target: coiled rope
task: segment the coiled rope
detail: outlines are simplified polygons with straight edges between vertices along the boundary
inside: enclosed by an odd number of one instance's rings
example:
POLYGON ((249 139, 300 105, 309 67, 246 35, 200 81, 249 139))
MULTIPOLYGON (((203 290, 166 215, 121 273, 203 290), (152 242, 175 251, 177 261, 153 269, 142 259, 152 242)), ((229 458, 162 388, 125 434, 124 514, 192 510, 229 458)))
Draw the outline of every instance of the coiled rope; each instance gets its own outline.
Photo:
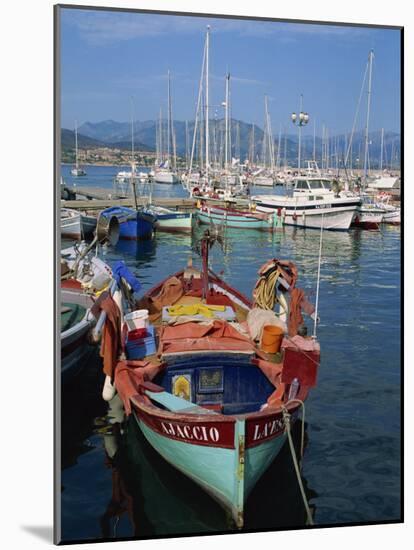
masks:
POLYGON ((255 304, 260 308, 266 310, 273 310, 276 302, 276 292, 275 292, 277 281, 281 273, 278 268, 272 271, 261 276, 255 289, 254 294, 255 304))
MULTIPOLYGON (((312 516, 306 496, 301 477, 300 470, 301 468, 298 462, 293 442, 291 431, 291 416, 285 405, 282 408, 285 427, 285 431, 287 435, 290 449, 295 470, 300 490, 307 516, 307 525, 314 525, 312 516)), ((296 399, 291 399, 286 405, 293 403, 299 403, 302 408, 302 419, 301 442, 301 461, 302 461, 304 449, 304 436, 305 414, 305 406, 302 400, 296 399)))

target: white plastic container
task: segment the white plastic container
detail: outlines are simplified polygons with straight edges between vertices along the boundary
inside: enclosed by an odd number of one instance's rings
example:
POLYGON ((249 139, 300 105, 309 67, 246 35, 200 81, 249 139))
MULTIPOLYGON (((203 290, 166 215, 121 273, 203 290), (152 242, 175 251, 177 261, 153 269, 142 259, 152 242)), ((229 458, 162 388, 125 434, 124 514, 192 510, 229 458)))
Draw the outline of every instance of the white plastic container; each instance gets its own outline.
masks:
POLYGON ((148 328, 148 310, 144 309, 142 310, 138 310, 125 315, 124 319, 127 325, 129 331, 135 330, 141 328, 148 328))

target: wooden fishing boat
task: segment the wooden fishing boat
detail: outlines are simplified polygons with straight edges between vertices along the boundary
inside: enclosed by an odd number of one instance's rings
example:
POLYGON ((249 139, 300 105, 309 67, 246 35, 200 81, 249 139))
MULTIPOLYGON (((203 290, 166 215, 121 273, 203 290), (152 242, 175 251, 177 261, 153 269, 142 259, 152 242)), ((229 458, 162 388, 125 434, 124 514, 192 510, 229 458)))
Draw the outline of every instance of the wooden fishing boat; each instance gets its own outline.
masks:
POLYGON ((127 414, 132 414, 146 439, 163 458, 199 485, 230 512, 238 528, 242 528, 245 502, 256 483, 278 454, 285 442, 290 423, 295 421, 302 403, 306 398, 311 387, 315 385, 320 349, 316 338, 298 336, 297 331, 303 320, 299 311, 304 292, 295 287, 297 271, 293 263, 274 260, 264 266, 254 293, 253 302, 208 269, 208 250, 212 239, 208 235, 202 241, 203 267, 200 271, 191 264, 151 289, 136 306, 147 309, 151 323, 148 336, 138 345, 126 338, 126 359, 120 360, 115 370, 114 382, 127 414), (280 353, 270 356, 261 351, 255 340, 252 319, 258 313, 272 318, 275 324, 288 323, 288 331, 283 338, 280 353), (280 321, 274 313, 263 309, 263 295, 274 297, 277 290, 280 321), (159 343, 156 353, 155 340, 159 343))
POLYGON ((95 302, 97 292, 110 287, 113 281, 111 268, 104 262, 97 257, 87 254, 88 247, 83 243, 81 246, 68 248, 61 251, 61 369, 62 383, 65 384, 74 378, 83 368, 87 358, 92 350, 92 343, 91 332, 97 321, 91 310, 95 302))
POLYGON ((157 231, 184 233, 190 233, 192 229, 192 213, 175 210, 151 204, 148 208, 156 217, 155 227, 157 231))
POLYGON ((96 227, 97 218, 93 216, 89 216, 73 209, 65 208, 61 208, 61 236, 63 237, 75 239, 82 239, 91 236, 96 227))
POLYGON ((116 244, 119 232, 117 218, 109 219, 99 217, 94 240, 88 245, 84 242, 65 249, 61 251, 60 310, 61 378, 62 385, 73 380, 75 376, 81 372, 92 349, 92 345, 99 340, 99 334, 106 319, 106 314, 103 310, 98 316, 92 310, 98 296, 107 290, 112 297, 116 293, 120 294, 116 280, 113 276, 111 267, 93 253, 94 246, 99 242, 116 244))
POLYGON ((377 208, 366 205, 358 207, 355 214, 351 225, 354 227, 358 227, 362 229, 366 229, 375 230, 379 229, 380 225, 383 221, 384 211, 377 208))
POLYGON ((205 204, 200 206, 197 212, 197 218, 200 223, 221 225, 229 228, 248 229, 253 229, 267 231, 272 231, 283 227, 282 219, 275 210, 273 213, 267 213, 245 210, 240 210, 235 208, 206 205, 205 204))
POLYGON ((120 206, 106 208, 101 212, 101 216, 109 219, 115 217, 118 219, 119 225, 119 237, 122 239, 128 239, 132 240, 147 239, 153 236, 156 217, 151 211, 143 207, 139 207, 136 209, 120 206))

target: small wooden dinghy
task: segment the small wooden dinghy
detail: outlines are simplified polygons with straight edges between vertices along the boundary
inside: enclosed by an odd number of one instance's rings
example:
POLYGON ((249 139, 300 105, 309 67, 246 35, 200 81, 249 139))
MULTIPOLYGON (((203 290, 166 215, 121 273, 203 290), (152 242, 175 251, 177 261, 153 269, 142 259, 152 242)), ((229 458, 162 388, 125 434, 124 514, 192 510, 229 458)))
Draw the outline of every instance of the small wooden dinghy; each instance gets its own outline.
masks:
POLYGON ((92 350, 92 344, 91 331, 99 320, 93 315, 91 310, 98 295, 107 289, 113 293, 116 287, 116 283, 112 276, 112 270, 108 265, 97 257, 90 254, 90 248, 83 242, 81 245, 68 248, 61 251, 61 306, 60 310, 61 316, 61 380, 63 385, 69 382, 82 371, 92 350))
POLYGON ((276 212, 268 214, 268 213, 245 210, 227 207, 213 206, 204 204, 200 206, 197 212, 197 219, 202 223, 220 225, 230 228, 247 229, 252 229, 266 231, 273 231, 282 228, 283 225, 281 216, 276 212))
POLYGON ((119 362, 115 371, 115 386, 124 403, 126 413, 134 416, 145 438, 161 456, 200 486, 230 512, 237 526, 242 528, 245 502, 256 483, 278 454, 286 439, 286 424, 295 421, 302 403, 306 398, 311 387, 315 385, 320 353, 319 343, 313 338, 296 334, 302 325, 301 306, 305 305, 308 313, 312 310, 302 291, 295 286, 297 271, 293 263, 274 260, 263 266, 252 302, 208 269, 207 253, 211 243, 208 236, 202 241, 203 257, 203 270, 197 270, 191 265, 151 289, 136 306, 149 312, 148 336, 138 345, 127 336, 126 347, 127 358, 119 362), (261 318, 282 329, 283 339, 278 353, 269 355, 263 352, 254 338, 260 331, 257 324, 261 318), (278 295, 279 318, 271 311, 263 309, 263 297, 278 295), (153 345, 156 339, 158 343, 157 353, 153 345))

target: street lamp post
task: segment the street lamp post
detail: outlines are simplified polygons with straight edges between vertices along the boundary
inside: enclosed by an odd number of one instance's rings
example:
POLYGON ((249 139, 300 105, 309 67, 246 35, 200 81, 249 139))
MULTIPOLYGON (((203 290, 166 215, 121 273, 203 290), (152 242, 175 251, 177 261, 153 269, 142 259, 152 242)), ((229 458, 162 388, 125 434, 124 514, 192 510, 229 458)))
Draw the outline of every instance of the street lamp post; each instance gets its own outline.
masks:
POLYGON ((309 116, 307 112, 303 112, 303 94, 300 95, 300 109, 298 114, 294 112, 292 113, 291 118, 293 124, 298 126, 299 137, 298 150, 298 170, 302 169, 301 168, 301 134, 302 126, 306 125, 309 121, 309 116))

